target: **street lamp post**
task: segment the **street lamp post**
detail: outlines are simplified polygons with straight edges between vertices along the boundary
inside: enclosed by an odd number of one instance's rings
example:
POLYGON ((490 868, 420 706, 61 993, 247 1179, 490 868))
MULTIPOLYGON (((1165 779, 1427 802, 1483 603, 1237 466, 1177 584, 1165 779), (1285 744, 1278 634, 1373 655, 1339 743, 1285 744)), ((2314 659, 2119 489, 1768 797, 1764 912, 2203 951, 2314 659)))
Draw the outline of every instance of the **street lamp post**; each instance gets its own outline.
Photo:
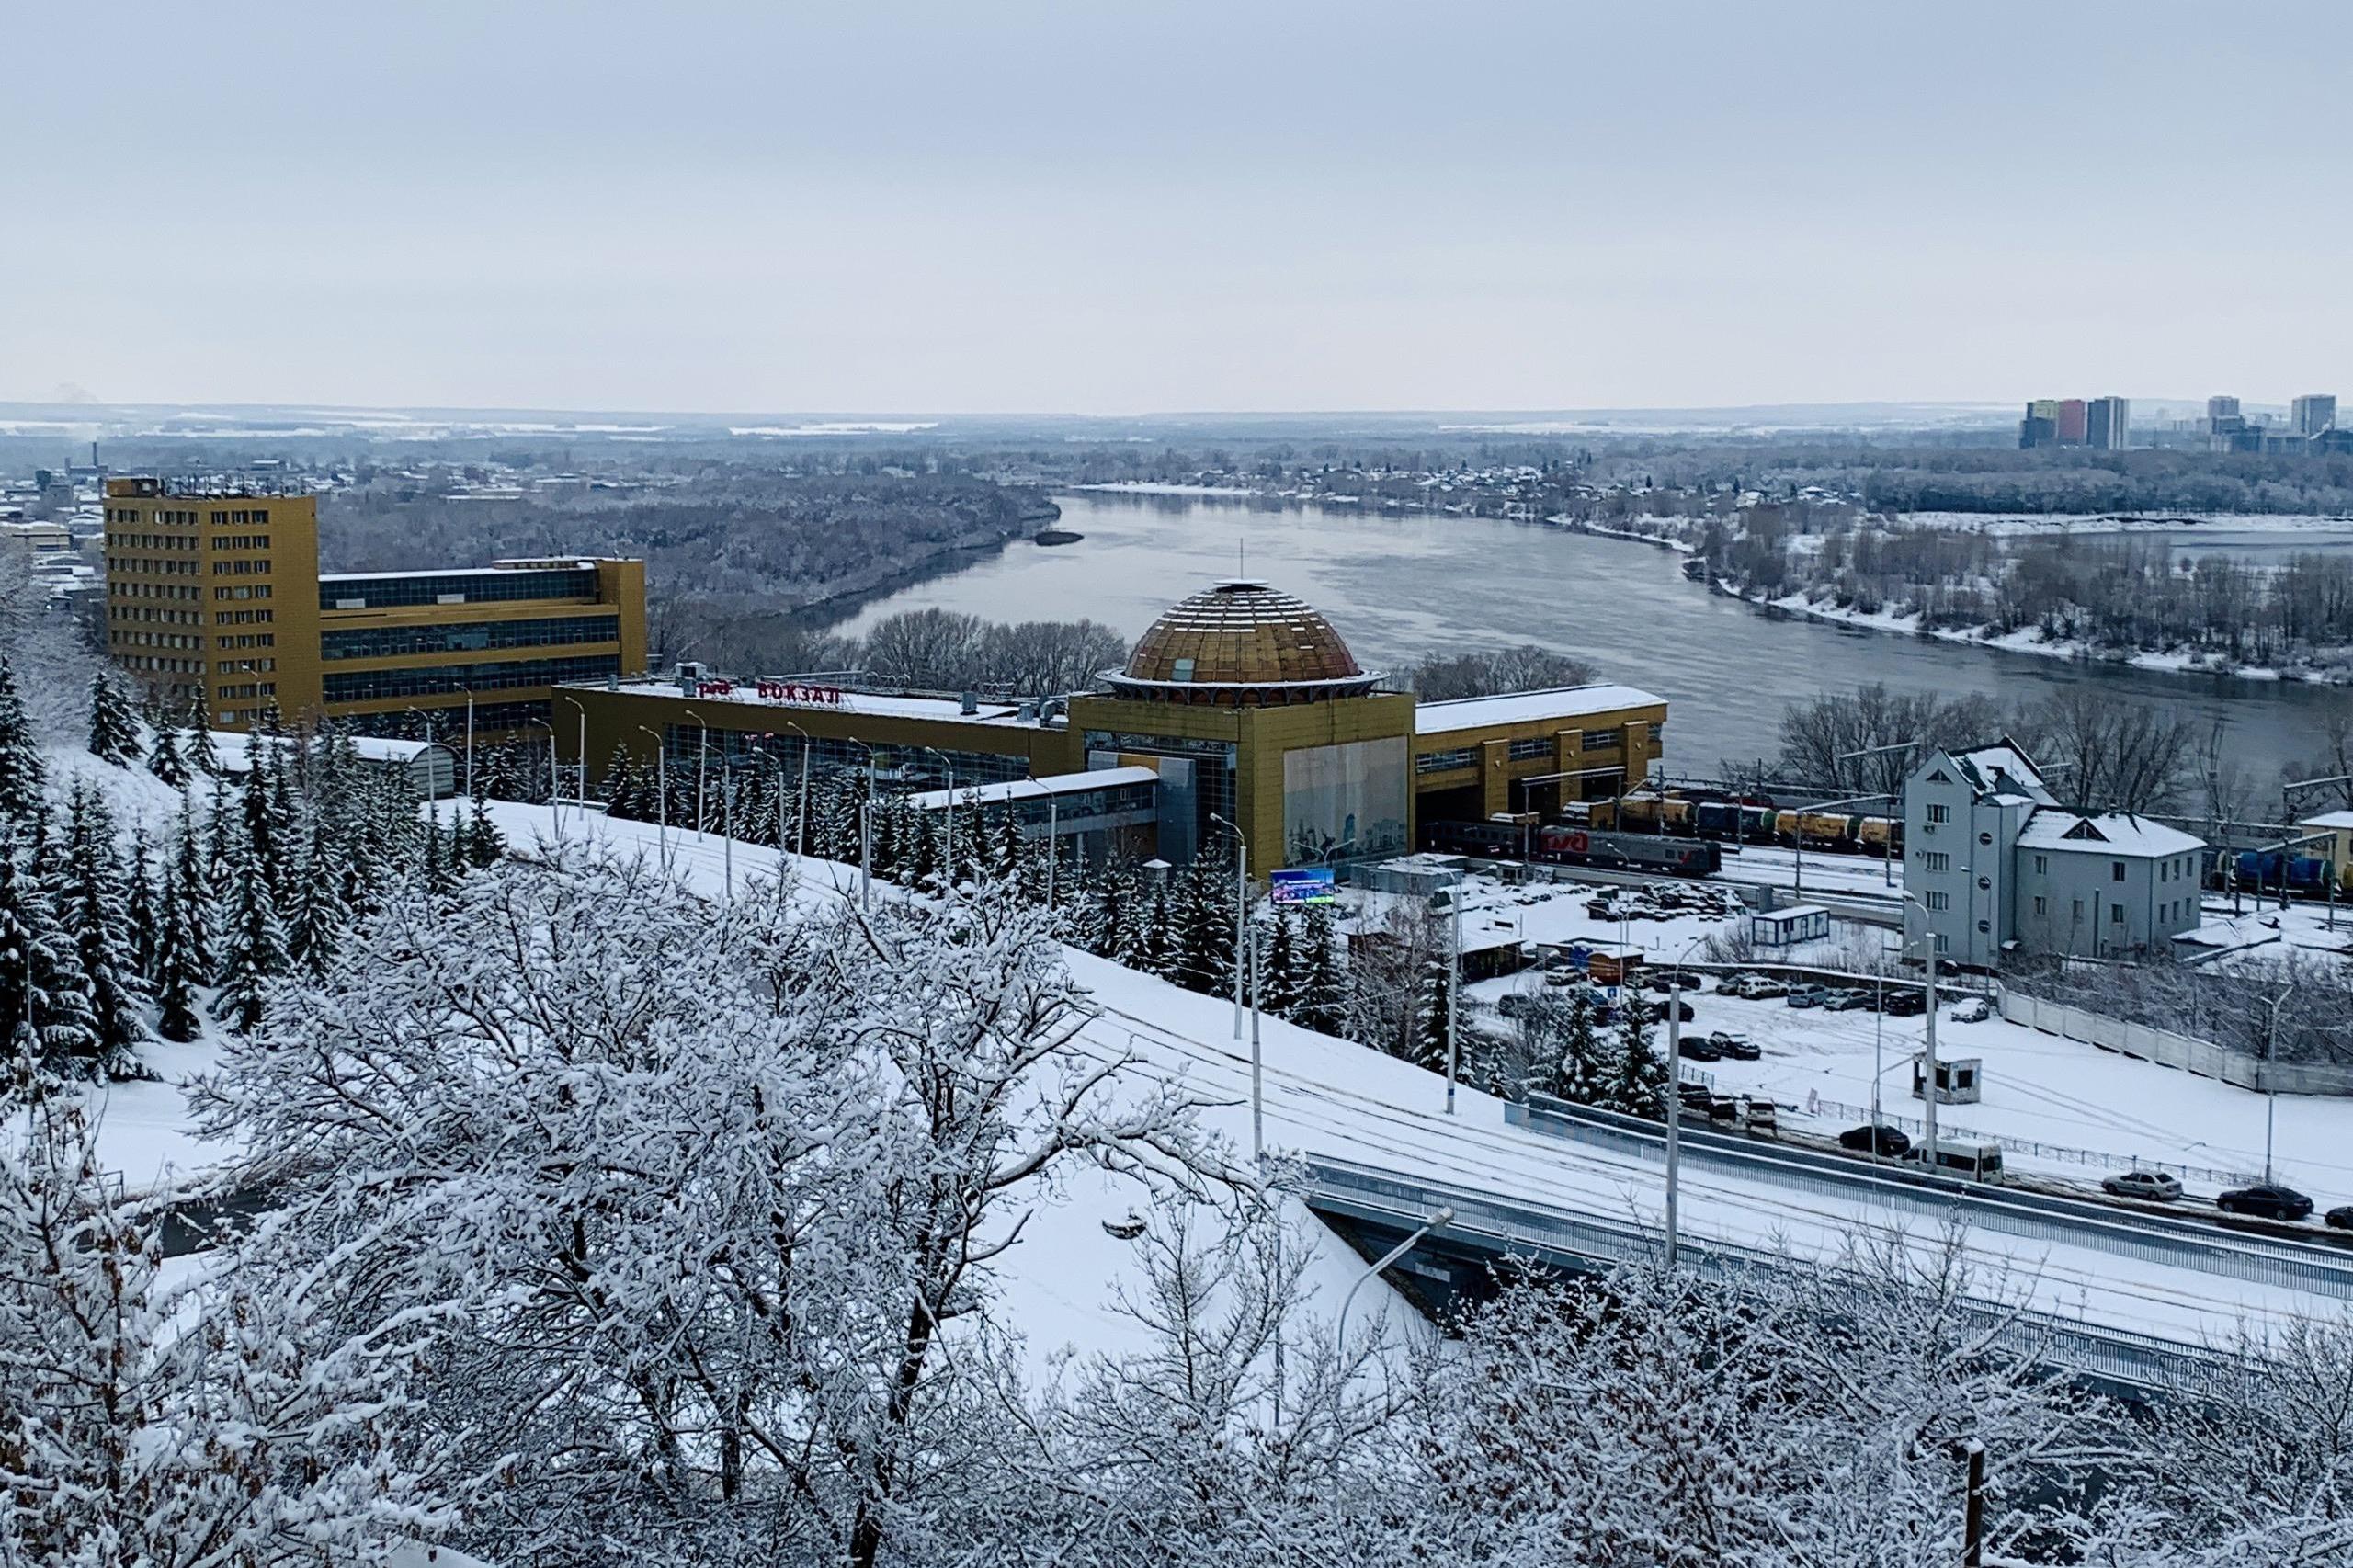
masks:
POLYGON ((1459 1069, 1459 1001, 1463 957, 1461 931, 1461 911, 1467 878, 1458 875, 1449 902, 1449 933, 1450 949, 1446 1002, 1447 1056, 1445 1111, 1449 1116, 1456 1114, 1456 1086, 1459 1069))
MULTIPOLYGON (((1937 957, 1931 913, 1919 896, 1905 892, 1903 901, 1922 912, 1925 982, 1925 1038, 1922 1088, 1924 1104, 1923 1168, 1932 1173, 1937 1170, 1937 1112, 1938 1086, 1938 1066, 1937 1049, 1938 1000, 1936 992, 1937 957)), ((1876 1122, 1870 1136, 1875 1148, 1879 1138, 1876 1122)))
POLYGON ((1455 1215, 1450 1207, 1441 1207, 1401 1243, 1385 1254, 1360 1275, 1344 1296, 1336 1324, 1335 1336, 1336 1358, 1345 1363, 1345 1338, 1347 1315, 1355 1295, 1363 1285, 1387 1269, 1433 1231, 1450 1223, 1455 1215))
POLYGON ((2296 983, 2291 980, 2269 1004, 2265 1045, 2266 1084, 2266 1148, 2264 1166, 2264 1182, 2268 1185, 2273 1179, 2273 1165, 2277 1096, 2272 1068, 2275 1058, 2278 1020, 2280 1006, 2296 988, 2296 983))
POLYGON ((1680 964, 1693 947, 1707 939, 1704 934, 1690 939, 1678 950, 1671 963, 1672 986, 1667 1000, 1667 1062, 1670 1079, 1663 1108, 1665 1124, 1665 1263, 1669 1275, 1677 1269, 1678 1247, 1680 1079, 1680 1017, 1683 1006, 1680 964))
POLYGON ((860 865, 860 912, 871 912, 871 858, 873 815, 875 804, 875 768, 873 749, 870 744, 849 738, 848 744, 858 745, 865 754, 867 785, 863 807, 860 812, 859 843, 860 865))
POLYGON ((565 695, 560 695, 558 699, 570 703, 579 712, 578 748, 576 756, 577 787, 576 800, 584 808, 588 796, 588 765, 586 750, 587 730, 587 715, 585 706, 577 699, 565 695))
POLYGON ((798 812, 794 842, 794 854, 805 857, 808 823, 812 743, 807 732, 796 722, 787 720, 784 724, 801 735, 802 741, 798 812))
POLYGON ((557 737, 551 723, 533 718, 526 721, 528 725, 543 729, 548 733, 550 739, 550 768, 551 824, 559 840, 561 839, 562 824, 560 789, 557 777, 557 737))
POLYGON ((670 856, 667 835, 666 744, 663 736, 648 726, 641 724, 636 728, 656 741, 658 841, 659 854, 665 875, 670 868, 670 856))
POLYGON ((1237 844, 1235 873, 1236 908, 1234 949, 1233 1039, 1243 1039, 1245 1006, 1245 946, 1248 909, 1246 864, 1248 858, 1248 840, 1240 828, 1223 816, 1211 812, 1210 820, 1231 835, 1237 844))
MULTIPOLYGON (((785 852, 787 811, 783 765, 780 758, 766 748, 754 752, 755 758, 770 766, 775 771, 777 850, 780 875, 782 856, 785 852)), ((775 739, 771 733, 763 738, 775 739)))
POLYGON ((699 842, 705 834, 706 819, 708 744, 708 725, 703 717, 693 707, 683 707, 681 710, 696 722, 699 727, 699 746, 696 775, 697 797, 695 815, 696 833, 699 842))

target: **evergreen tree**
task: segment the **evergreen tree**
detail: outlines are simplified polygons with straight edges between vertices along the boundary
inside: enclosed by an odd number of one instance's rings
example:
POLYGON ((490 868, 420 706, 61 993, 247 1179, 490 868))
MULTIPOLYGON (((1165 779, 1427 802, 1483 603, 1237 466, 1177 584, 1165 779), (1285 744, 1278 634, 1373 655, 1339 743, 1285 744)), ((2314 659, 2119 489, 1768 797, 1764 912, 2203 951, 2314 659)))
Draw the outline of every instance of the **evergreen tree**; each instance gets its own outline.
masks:
POLYGON ((189 707, 188 716, 188 728, 183 739, 182 749, 185 758, 197 772, 218 773, 219 756, 213 743, 207 700, 200 682, 189 707))
POLYGON ((1131 966, 1175 983, 1179 983, 1178 950, 1169 883, 1165 878, 1152 887, 1144 902, 1144 912, 1140 926, 1137 962, 1131 966))
MULTIPOLYGON (((1639 1002, 1629 993, 1615 1050, 1598 1102, 1607 1108, 1635 1116, 1663 1119, 1665 1096, 1668 1089, 1670 1068, 1651 1048, 1650 1028, 1639 1002)), ((1677 1006, 1680 994, 1670 995, 1668 1006, 1677 1006)))
POLYGON ((603 770, 599 785, 608 816, 622 820, 644 821, 653 819, 647 809, 649 801, 634 760, 626 745, 617 741, 603 770))
POLYGON ((342 882, 332 863, 332 847, 324 828, 315 825, 304 853, 302 872, 296 885, 292 914, 288 925, 287 940, 289 958, 313 979, 324 979, 340 949, 348 913, 343 902, 342 882))
POLYGON ((100 760, 120 767, 128 767, 142 756, 138 719, 130 701, 111 670, 103 668, 92 677, 90 692, 91 712, 88 750, 100 760))
POLYGON ((144 826, 135 830, 123 878, 123 904, 135 970, 142 978, 153 980, 155 949, 160 931, 159 910, 153 864, 153 846, 144 826))
POLYGON ((192 803, 184 798, 177 837, 170 864, 170 900, 177 912, 188 967, 196 983, 202 983, 212 974, 217 934, 211 882, 194 817, 192 803))
POLYGON ((104 1053, 74 935, 59 917, 69 895, 70 867, 63 848, 43 818, 35 822, 28 861, 33 895, 28 901, 33 1000, 31 1023, 47 1069, 63 1077, 90 1078, 100 1074, 104 1053))
POLYGON ((1342 968, 1336 906, 1329 903, 1309 904, 1301 928, 1296 995, 1289 1017, 1300 1026, 1324 1034, 1338 1036, 1343 1030, 1346 1014, 1346 978, 1342 968))
POLYGON ((135 1047, 148 1035, 140 1009, 145 994, 130 938, 125 898, 115 848, 116 824, 97 791, 77 782, 70 798, 63 883, 59 906, 61 923, 72 941, 87 997, 96 1055, 89 1070, 99 1076, 140 1076, 135 1047))
MULTIPOLYGON (((0 822, 0 1027, 13 1038, 28 1028, 43 1003, 39 994, 34 950, 38 939, 40 891, 33 878, 26 847, 15 822, 0 822)), ((36 1059, 42 1054, 36 1046, 30 1054, 36 1059)))
POLYGON ((497 864, 506 855, 506 844, 498 827, 484 812, 480 801, 472 803, 468 817, 468 833, 463 853, 468 863, 478 869, 497 864))
POLYGON ((1575 1103, 1596 1103, 1605 1091, 1607 1074, 1594 1003, 1586 987, 1572 987, 1563 1001, 1544 997, 1522 1023, 1521 1033, 1528 1043, 1529 1065, 1528 1086, 1535 1091, 1575 1103))
POLYGON ((0 655, 0 813, 18 822, 30 822, 45 813, 45 768, 27 717, 8 659, 0 655))
POLYGON ((164 869, 158 927, 153 954, 153 992, 158 1009, 157 1031, 164 1039, 183 1043, 197 1039, 200 1031, 199 988, 207 971, 191 923, 193 908, 199 907, 184 889, 184 880, 194 869, 193 858, 167 860, 164 869))
POLYGON ((237 861, 233 902, 224 942, 218 1014, 241 1033, 251 1033, 262 1021, 267 983, 286 967, 284 937, 259 856, 249 850, 237 861))
POLYGON ((1264 1010, 1288 1019, 1297 1006, 1299 998, 1300 969, 1296 926, 1289 905, 1275 905, 1260 934, 1259 979, 1260 1005, 1264 1010))
POLYGON ((176 733, 167 725, 156 727, 154 741, 148 754, 148 768, 156 778, 174 790, 184 790, 191 777, 188 763, 182 755, 180 740, 176 733))
POLYGON ((1233 982, 1234 929, 1229 888, 1230 868, 1220 868, 1206 856, 1198 856, 1176 881, 1168 904, 1176 982, 1186 988, 1211 995, 1229 994, 1233 982))
POLYGON ((1423 962, 1408 1061, 1431 1071, 1444 1072, 1448 1065, 1450 1019, 1459 1041, 1460 1019, 1454 1019, 1453 956, 1449 949, 1437 949, 1423 962))
POLYGON ((1027 857, 1025 841, 1021 835, 1015 802, 1007 801, 986 823, 979 836, 983 846, 983 860, 991 878, 1008 887, 1021 887, 1027 857))

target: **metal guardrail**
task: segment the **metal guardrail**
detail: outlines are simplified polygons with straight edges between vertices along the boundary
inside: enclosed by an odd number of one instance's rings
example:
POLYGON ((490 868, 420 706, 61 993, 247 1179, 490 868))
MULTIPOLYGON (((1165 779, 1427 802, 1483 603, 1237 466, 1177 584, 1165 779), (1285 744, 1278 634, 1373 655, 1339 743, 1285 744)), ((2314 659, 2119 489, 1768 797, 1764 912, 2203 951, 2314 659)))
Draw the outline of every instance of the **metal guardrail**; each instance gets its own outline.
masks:
MULTIPOLYGON (((1838 1156, 1688 1129, 1681 1134, 1687 1159, 1698 1156, 1722 1166, 1745 1165, 1765 1180, 1849 1200, 1903 1203, 1938 1221, 1957 1219, 1975 1228, 2037 1241, 2063 1244, 2246 1282, 2353 1301, 2353 1257, 2305 1243, 2208 1230, 2191 1222, 2061 1198, 2018 1192, 1918 1171, 1857 1165, 1838 1156)), ((1610 1147, 1664 1164, 1663 1126, 1548 1099, 1540 1105, 1506 1107, 1506 1119, 1538 1131, 1610 1147)))
MULTIPOLYGON (((1636 1224, 1506 1201, 1447 1185, 1411 1180, 1347 1161, 1309 1157, 1304 1198, 1313 1209, 1411 1231, 1427 1222, 1441 1206, 1454 1209, 1454 1219, 1432 1235, 1505 1256, 1553 1264, 1619 1264, 1653 1254, 1656 1239, 1636 1224)), ((2044 1349, 2050 1361, 2074 1372, 2146 1391, 2171 1391, 2196 1384, 2211 1369, 2217 1358, 2206 1349, 2131 1331, 2084 1324, 2028 1309, 1975 1310, 1968 1314, 1980 1324, 2004 1326, 1996 1341, 2029 1353, 2044 1349)), ((1793 1260, 1764 1249, 1686 1236, 1681 1244, 1697 1267, 1720 1278, 1748 1271, 1787 1269, 1793 1260)))
MULTIPOLYGON (((2006 1135, 1988 1133, 1947 1123, 1939 1118, 1939 1138, 1958 1142, 1992 1144, 2009 1152, 2099 1169, 2165 1171, 2189 1180, 2208 1181, 2222 1187, 2247 1185, 2261 1179, 2255 1174, 2167 1161, 2122 1156, 2006 1135)), ((1805 1106, 1810 1113, 1868 1120, 1872 1113, 1869 1108, 1810 1095, 1805 1106)), ((1878 1120, 1911 1134, 1925 1132, 1925 1119, 1893 1113, 1881 1106, 1878 1120)))

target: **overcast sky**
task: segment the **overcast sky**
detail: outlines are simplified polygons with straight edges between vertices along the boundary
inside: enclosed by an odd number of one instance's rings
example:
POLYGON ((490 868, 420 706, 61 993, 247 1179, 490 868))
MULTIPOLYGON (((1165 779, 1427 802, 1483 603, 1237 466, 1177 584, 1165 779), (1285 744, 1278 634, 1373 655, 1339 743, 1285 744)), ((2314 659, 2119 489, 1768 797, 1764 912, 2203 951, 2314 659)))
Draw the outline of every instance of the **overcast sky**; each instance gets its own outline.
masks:
POLYGON ((2255 401, 2353 385, 2352 5, 1927 3, 1293 4, 755 3, 104 4, 17 0, 0 34, 0 400, 204 401, 720 411, 1075 411, 1559 408, 2234 392, 2255 401))

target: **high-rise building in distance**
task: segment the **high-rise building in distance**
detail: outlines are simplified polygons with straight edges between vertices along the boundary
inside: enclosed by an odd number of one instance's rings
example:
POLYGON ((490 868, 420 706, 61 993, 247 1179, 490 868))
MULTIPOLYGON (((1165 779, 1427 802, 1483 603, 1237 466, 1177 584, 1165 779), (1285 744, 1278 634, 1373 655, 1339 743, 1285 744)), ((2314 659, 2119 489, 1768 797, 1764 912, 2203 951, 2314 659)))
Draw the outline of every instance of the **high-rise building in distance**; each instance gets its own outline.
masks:
POLYGON ((2086 444, 2095 449, 2110 450, 2125 449, 2130 444, 2130 403, 2128 399, 2117 396, 2108 396, 2092 400, 2086 406, 2086 444))
POLYGON ((2080 445, 2086 442, 2087 426, 2086 405, 2083 399, 2059 400, 2055 425, 2057 439, 2061 445, 2080 445))
POLYGON ((2219 432, 2225 428, 2223 421, 2237 421, 2241 415, 2240 401, 2236 396, 2214 395, 2207 400, 2207 415, 2210 431, 2219 432))
POLYGON ((2290 426, 2295 435, 2305 437, 2316 436, 2333 427, 2336 422, 2337 398, 2333 394, 2307 394, 2292 399, 2290 426))

